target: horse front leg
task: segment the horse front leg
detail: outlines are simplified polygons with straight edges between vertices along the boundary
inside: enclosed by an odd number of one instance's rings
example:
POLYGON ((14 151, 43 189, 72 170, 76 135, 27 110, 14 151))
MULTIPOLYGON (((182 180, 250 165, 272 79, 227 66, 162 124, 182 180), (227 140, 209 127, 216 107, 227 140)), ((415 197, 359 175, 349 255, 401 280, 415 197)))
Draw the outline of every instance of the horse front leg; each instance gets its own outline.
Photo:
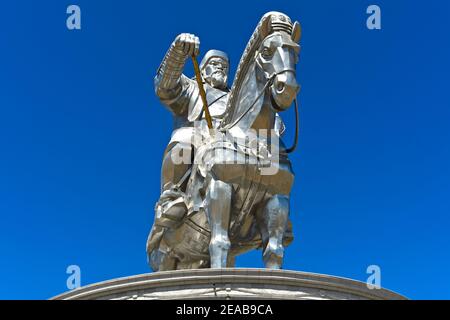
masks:
POLYGON ((273 195, 266 203, 260 212, 259 221, 263 246, 263 259, 266 268, 273 269, 281 269, 284 253, 283 238, 287 228, 289 213, 289 197, 285 195, 273 195))
POLYGON ((225 268, 227 265, 228 252, 230 248, 230 242, 228 232, 230 221, 231 200, 232 194, 232 189, 231 185, 219 180, 212 178, 208 188, 206 197, 207 203, 207 210, 209 222, 211 230, 211 238, 209 246, 209 250, 211 262, 211 268, 225 268))

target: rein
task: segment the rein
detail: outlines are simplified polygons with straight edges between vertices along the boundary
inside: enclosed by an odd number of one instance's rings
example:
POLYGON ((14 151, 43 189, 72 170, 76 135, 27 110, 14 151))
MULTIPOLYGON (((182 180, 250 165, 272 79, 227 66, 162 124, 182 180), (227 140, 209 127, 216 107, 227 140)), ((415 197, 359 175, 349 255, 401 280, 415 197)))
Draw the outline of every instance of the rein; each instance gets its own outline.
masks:
POLYGON ((260 98, 267 88, 268 86, 272 84, 274 79, 277 74, 273 74, 269 79, 267 79, 266 83, 263 88, 254 101, 248 108, 245 112, 244 112, 232 123, 220 129, 222 130, 219 131, 223 132, 232 128, 238 123, 242 120, 242 119, 253 107, 260 98))
MULTIPOLYGON (((281 71, 277 73, 272 74, 267 80, 263 88, 251 105, 232 123, 220 129, 221 133, 232 128, 238 124, 248 113, 253 107, 268 87, 273 84, 275 77, 280 74, 291 71, 293 71, 289 69, 281 71)), ((295 96, 294 100, 295 106, 295 115, 296 125, 294 141, 293 145, 289 148, 286 149, 286 153, 292 153, 297 148, 299 131, 299 116, 297 99, 295 96)))

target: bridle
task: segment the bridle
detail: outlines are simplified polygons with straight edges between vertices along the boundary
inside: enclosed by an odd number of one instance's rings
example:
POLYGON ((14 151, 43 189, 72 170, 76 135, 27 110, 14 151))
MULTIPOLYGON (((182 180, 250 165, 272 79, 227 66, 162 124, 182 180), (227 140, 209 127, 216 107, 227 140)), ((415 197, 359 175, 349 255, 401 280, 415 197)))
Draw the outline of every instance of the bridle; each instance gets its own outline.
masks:
MULTIPOLYGON (((288 72, 292 72, 296 73, 294 69, 284 69, 265 78, 267 79, 265 84, 253 102, 236 120, 222 128, 219 130, 222 132, 229 130, 235 126, 247 115, 264 93, 268 87, 272 85, 276 76, 283 73, 288 72)), ((295 135, 293 144, 290 148, 286 148, 286 153, 292 153, 296 148, 298 143, 299 125, 299 115, 298 108, 297 97, 294 98, 295 108, 295 116, 296 124, 295 135)), ((272 101, 276 110, 282 110, 276 106, 275 101, 272 101)), ((257 59, 257 64, 261 67, 258 60, 257 59)))

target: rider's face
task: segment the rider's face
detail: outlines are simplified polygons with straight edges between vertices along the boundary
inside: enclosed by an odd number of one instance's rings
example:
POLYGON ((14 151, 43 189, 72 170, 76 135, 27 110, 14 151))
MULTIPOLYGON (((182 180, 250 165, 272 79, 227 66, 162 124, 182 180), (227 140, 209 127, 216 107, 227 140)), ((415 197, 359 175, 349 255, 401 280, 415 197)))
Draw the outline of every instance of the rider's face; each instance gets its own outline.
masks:
POLYGON ((221 58, 217 57, 215 58, 211 58, 205 66, 203 70, 203 75, 206 82, 215 88, 221 89, 225 89, 227 86, 227 80, 229 67, 227 61, 221 58))

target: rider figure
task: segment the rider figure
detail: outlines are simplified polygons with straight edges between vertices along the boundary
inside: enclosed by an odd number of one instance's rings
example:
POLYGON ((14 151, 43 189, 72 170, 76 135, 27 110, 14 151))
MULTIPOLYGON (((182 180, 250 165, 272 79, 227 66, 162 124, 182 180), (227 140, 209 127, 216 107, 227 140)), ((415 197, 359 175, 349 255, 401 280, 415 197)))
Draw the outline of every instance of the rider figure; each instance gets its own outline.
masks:
MULTIPOLYGON (((184 32, 176 37, 165 56, 157 72, 155 79, 155 91, 160 100, 171 112, 174 118, 173 126, 174 130, 170 141, 165 151, 162 166, 161 189, 162 194, 155 208, 155 221, 147 242, 147 253, 152 267, 161 265, 161 261, 151 261, 156 259, 161 260, 165 253, 159 251, 159 245, 166 229, 179 227, 187 211, 184 199, 184 192, 191 168, 194 149, 193 143, 194 127, 194 122, 204 119, 203 105, 198 86, 196 81, 185 76, 182 72, 187 59, 191 56, 198 56, 200 43, 198 37, 184 32), (190 155, 183 163, 176 161, 182 153, 190 155)), ((210 50, 204 56, 199 66, 202 76, 210 113, 216 128, 225 112, 229 90, 227 84, 229 62, 227 54, 218 50, 210 50)))

